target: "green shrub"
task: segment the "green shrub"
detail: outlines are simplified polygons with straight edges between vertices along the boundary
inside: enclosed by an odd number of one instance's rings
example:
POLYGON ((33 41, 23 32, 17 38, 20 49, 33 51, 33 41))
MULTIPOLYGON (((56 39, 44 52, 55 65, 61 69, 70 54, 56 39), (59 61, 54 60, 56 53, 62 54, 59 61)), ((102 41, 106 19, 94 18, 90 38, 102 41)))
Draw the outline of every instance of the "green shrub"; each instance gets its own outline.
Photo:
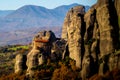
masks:
POLYGON ((120 16, 118 19, 119 29, 120 27, 120 16))

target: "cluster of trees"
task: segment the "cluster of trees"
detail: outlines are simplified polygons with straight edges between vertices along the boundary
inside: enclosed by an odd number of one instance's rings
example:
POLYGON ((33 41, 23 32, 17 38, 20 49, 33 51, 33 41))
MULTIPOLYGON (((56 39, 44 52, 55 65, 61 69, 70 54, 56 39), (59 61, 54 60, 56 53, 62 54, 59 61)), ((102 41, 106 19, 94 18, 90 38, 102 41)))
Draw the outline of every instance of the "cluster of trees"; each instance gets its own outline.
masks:
MULTIPOLYGON (((34 72, 35 72, 33 76, 32 77, 26 76, 26 71, 25 71, 21 73, 16 74, 14 73, 7 75, 5 75, 1 76, 0 80, 45 80, 43 79, 50 80, 81 80, 80 73, 79 67, 78 69, 75 65, 75 61, 71 59, 68 57, 67 57, 63 60, 62 60, 55 62, 50 61, 50 59, 48 59, 46 63, 35 67, 33 67, 34 72)), ((108 72, 103 76, 101 76, 97 74, 91 77, 90 80, 119 80, 120 78, 120 70, 116 69, 110 72, 108 72)))
POLYGON ((66 59, 55 62, 51 62, 49 58, 46 63, 47 64, 43 64, 35 67, 34 66, 32 70, 34 70, 35 74, 31 77, 26 76, 26 71, 22 72, 24 73, 20 73, 16 74, 14 73, 7 75, 5 75, 1 76, 0 80, 7 80, 7 79, 11 80, 9 79, 14 80, 27 80, 25 79, 29 80, 33 79, 35 80, 46 79, 51 80, 49 79, 56 80, 71 80, 80 79, 80 74, 79 70, 75 65, 75 61, 71 59, 68 57, 66 57, 66 59))
POLYGON ((97 74, 91 77, 90 80, 120 80, 120 70, 118 69, 114 69, 114 70, 106 72, 106 74, 101 76, 102 75, 99 75, 97 74))
MULTIPOLYGON (((14 59, 15 56, 15 54, 11 53, 8 55, 8 53, 5 54, 2 54, 0 55, 1 56, 0 61, 4 62, 1 67, 0 67, 1 69, 0 69, 0 80, 44 80, 44 79, 47 79, 47 80, 81 80, 81 77, 80 74, 82 74, 80 73, 80 69, 76 67, 76 65, 75 65, 75 61, 71 59, 67 55, 66 58, 64 60, 57 60, 56 62, 54 62, 49 59, 43 64, 42 65, 36 66, 31 69, 34 70, 35 74, 32 77, 26 76, 26 71, 22 72, 22 73, 18 73, 18 74, 16 74, 13 72, 14 71, 14 65, 12 67, 7 64, 13 64, 12 59, 14 59), (5 67, 4 67, 4 63, 5 63, 6 69, 4 69, 5 67), (7 60, 7 62, 6 62, 6 59, 9 57, 9 59, 7 60), (2 66, 4 67, 3 69, 2 66), (5 57, 4 55, 6 55, 5 57), (6 70, 7 72, 5 72, 6 70), (14 57, 13 57, 14 54, 14 57), (6 64, 6 63, 8 63, 6 64), (8 56, 7 55, 8 55, 8 56), (12 57, 11 56, 12 56, 12 57), (2 71, 3 70, 3 71, 2 71), (4 75, 3 75, 4 74, 4 75)), ((101 76, 97 74, 91 77, 90 80, 120 80, 120 70, 117 69, 113 70, 114 71, 108 72, 104 76, 101 76)), ((14 49, 17 48, 15 52, 16 52, 16 55, 17 53, 26 53, 26 51, 28 51, 29 49, 26 49, 26 47, 25 46, 19 47, 19 46, 8 46, 8 47, 4 47, 4 49, 14 49), (22 48, 22 49, 19 49, 19 48, 22 48)), ((2 47, 1 49, 3 49, 2 47)))

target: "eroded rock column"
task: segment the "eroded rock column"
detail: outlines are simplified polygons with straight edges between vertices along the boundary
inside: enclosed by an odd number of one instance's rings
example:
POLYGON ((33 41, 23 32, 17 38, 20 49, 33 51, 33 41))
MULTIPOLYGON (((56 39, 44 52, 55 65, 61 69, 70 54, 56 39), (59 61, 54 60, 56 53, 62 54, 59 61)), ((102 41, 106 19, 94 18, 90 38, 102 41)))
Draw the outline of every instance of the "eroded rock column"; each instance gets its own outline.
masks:
MULTIPOLYGON (((84 23, 83 16, 85 12, 85 11, 83 6, 77 6, 73 8, 68 12, 68 13, 65 19, 66 19, 64 23, 65 23, 63 27, 67 27, 64 29, 67 29, 67 33, 64 35, 67 35, 68 39, 67 37, 68 42, 68 46, 70 54, 69 53, 69 57, 75 60, 76 62, 76 66, 80 68, 81 68, 81 62, 82 50, 82 46, 84 31, 84 27, 85 29, 84 23)), ((66 38, 65 36, 64 38, 66 38)))
POLYGON ((38 33, 34 38, 32 44, 33 42, 33 46, 32 50, 28 53, 27 58, 27 63, 26 63, 28 68, 27 69, 27 74, 31 76, 34 74, 34 71, 31 69, 37 66, 42 64, 47 61, 48 58, 50 58, 51 52, 52 43, 56 40, 56 38, 53 32, 51 31, 42 31, 38 33))

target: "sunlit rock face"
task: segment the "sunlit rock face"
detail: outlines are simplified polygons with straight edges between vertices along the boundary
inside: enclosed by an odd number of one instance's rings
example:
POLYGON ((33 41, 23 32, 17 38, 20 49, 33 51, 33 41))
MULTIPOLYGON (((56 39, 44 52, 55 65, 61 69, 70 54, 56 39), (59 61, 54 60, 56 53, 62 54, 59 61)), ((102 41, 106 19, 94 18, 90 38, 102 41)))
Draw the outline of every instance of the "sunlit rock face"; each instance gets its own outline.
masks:
MULTIPOLYGON (((103 75, 106 71, 111 70, 112 70, 119 67, 119 55, 118 53, 116 57, 116 51, 118 48, 119 38, 118 40, 119 35, 119 31, 118 20, 119 11, 118 6, 116 2, 112 0, 98 0, 96 4, 91 7, 85 14, 84 9, 84 8, 80 6, 79 7, 75 7, 68 11, 64 21, 62 33, 62 38, 67 41, 68 45, 69 54, 70 58, 74 59, 76 62, 76 66, 80 68, 81 68, 81 77, 85 80, 91 76, 96 73, 98 73, 101 75, 103 75), (114 5, 115 3, 115 7, 114 5), (116 63, 113 63, 114 62, 116 63)), ((118 1, 117 1, 118 3, 120 2, 118 1)))
POLYGON ((22 54, 19 53, 19 55, 18 53, 15 59, 15 73, 21 73, 27 68, 26 63, 26 55, 22 54))
POLYGON ((70 51, 69 57, 75 60, 76 62, 76 66, 80 68, 81 68, 81 61, 82 51, 81 47, 82 49, 82 43, 81 43, 83 40, 83 35, 85 26, 84 28, 84 22, 83 18, 85 11, 84 7, 82 6, 77 6, 69 10, 69 12, 68 12, 66 17, 65 18, 65 19, 62 32, 62 38, 68 41, 69 53, 70 51))
MULTIPOLYGON (((85 9, 84 6, 76 6, 70 9, 67 14, 64 20, 62 31, 62 35, 59 39, 55 37, 54 33, 51 31, 42 31, 35 35, 32 42, 32 50, 28 53, 27 57, 27 61, 26 64, 28 68, 27 69, 27 74, 33 75, 34 73, 35 72, 31 69, 34 67, 42 64, 46 62, 47 59, 52 59, 50 60, 55 61, 63 59, 67 56, 68 56, 76 62, 76 66, 80 71, 80 75, 82 79, 82 80, 86 80, 90 78, 92 76, 97 73, 100 75, 104 75, 107 71, 111 71, 116 68, 120 69, 120 58, 119 43, 119 17, 119 8, 118 6, 119 0, 98 0, 96 4, 94 5, 85 13, 85 9)), ((23 71, 22 65, 23 61, 24 63, 23 56, 19 54, 16 58, 15 71, 16 73, 21 71, 22 69, 23 71)))
POLYGON ((102 3, 99 0, 97 4, 97 9, 96 9, 97 11, 96 16, 99 28, 100 34, 100 41, 99 46, 100 44, 99 48, 100 46, 100 57, 98 57, 102 59, 102 63, 100 65, 99 70, 99 74, 101 74, 101 75, 105 73, 106 71, 110 69, 111 66, 109 65, 108 67, 108 63, 111 64, 107 61, 109 60, 111 56, 109 56, 109 59, 107 59, 109 54, 110 55, 111 55, 115 53, 115 51, 117 48, 117 44, 119 43, 118 40, 119 33, 118 33, 119 31, 118 24, 116 20, 117 20, 117 14, 114 6, 112 0, 105 0, 106 2, 102 4, 104 5, 99 5, 102 3))
POLYGON ((43 64, 45 62, 46 62, 47 59, 50 58, 51 52, 52 43, 56 40, 56 38, 53 32, 51 31, 42 31, 38 33, 34 38, 32 44, 33 42, 33 47, 31 51, 28 53, 27 58, 27 62, 26 62, 28 69, 27 70, 28 74, 32 75, 33 73, 33 71, 31 69, 36 66, 43 64))

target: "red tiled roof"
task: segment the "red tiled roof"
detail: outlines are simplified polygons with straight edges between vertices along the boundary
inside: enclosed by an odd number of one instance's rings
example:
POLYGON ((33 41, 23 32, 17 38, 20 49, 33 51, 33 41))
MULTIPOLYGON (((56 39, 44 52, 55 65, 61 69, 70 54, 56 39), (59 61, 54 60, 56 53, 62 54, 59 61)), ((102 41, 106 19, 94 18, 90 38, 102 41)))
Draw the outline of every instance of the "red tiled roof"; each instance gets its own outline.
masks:
POLYGON ((35 40, 35 42, 41 42, 45 43, 50 42, 48 40, 44 40, 40 39, 42 40, 35 40))

